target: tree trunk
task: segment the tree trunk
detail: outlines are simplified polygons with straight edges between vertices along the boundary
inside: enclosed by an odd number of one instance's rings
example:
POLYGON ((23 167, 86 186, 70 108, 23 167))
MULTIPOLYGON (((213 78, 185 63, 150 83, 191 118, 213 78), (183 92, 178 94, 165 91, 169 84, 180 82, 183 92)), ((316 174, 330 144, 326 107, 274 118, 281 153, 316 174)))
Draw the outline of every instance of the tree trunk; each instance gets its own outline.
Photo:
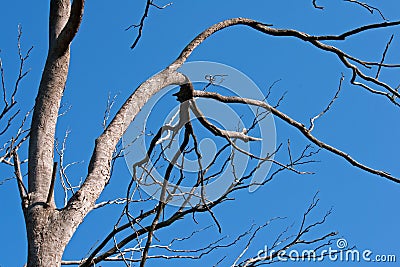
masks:
POLYGON ((66 234, 68 228, 64 228, 58 217, 59 212, 55 208, 53 196, 49 194, 53 171, 54 151, 54 139, 59 107, 67 79, 70 59, 69 43, 62 43, 59 37, 65 28, 70 16, 71 7, 70 0, 50 0, 49 30, 49 50, 36 99, 31 126, 29 145, 28 180, 29 203, 24 212, 25 216, 28 244, 28 258, 27 267, 52 266, 60 266, 64 249, 69 240, 71 235, 66 234))
POLYGON ((65 234, 65 229, 62 229, 62 225, 58 222, 57 217, 58 212, 49 207, 36 206, 29 212, 27 220, 28 244, 28 267, 61 266, 61 261, 64 249, 69 240, 65 234))

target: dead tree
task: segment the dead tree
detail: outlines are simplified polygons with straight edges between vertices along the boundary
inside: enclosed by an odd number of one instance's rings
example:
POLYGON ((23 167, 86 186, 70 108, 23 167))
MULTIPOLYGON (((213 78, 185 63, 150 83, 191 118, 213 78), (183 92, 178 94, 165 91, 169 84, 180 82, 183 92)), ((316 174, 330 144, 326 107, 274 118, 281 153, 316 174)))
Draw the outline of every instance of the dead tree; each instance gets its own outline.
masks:
MULTIPOLYGON (((65 207, 56 207, 53 196, 55 180, 60 167, 60 176, 65 175, 62 159, 58 163, 54 155, 55 134, 60 105, 68 75, 71 51, 70 46, 79 29, 83 16, 85 0, 51 0, 49 22, 49 48, 33 112, 29 135, 28 182, 26 189, 22 181, 18 149, 23 140, 28 138, 22 130, 7 144, 5 154, 0 158, 2 162, 13 166, 19 187, 27 231, 28 247, 27 267, 71 265, 92 266, 103 261, 118 261, 127 264, 137 262, 144 267, 148 259, 196 259, 224 247, 234 246, 241 238, 248 237, 249 244, 258 231, 269 224, 253 228, 229 242, 222 239, 201 248, 183 251, 172 248, 175 240, 164 246, 154 244, 155 233, 181 219, 200 213, 208 213, 218 229, 222 228, 212 210, 217 206, 229 200, 232 193, 252 186, 250 179, 263 163, 271 162, 276 168, 261 185, 265 184, 283 171, 307 174, 297 167, 314 161, 313 157, 317 152, 308 146, 298 155, 292 155, 289 141, 287 146, 288 162, 277 162, 271 154, 259 156, 245 151, 238 146, 236 142, 259 142, 258 136, 252 136, 251 128, 263 118, 256 117, 248 130, 222 129, 206 118, 196 103, 198 98, 211 99, 224 103, 257 106, 262 114, 271 115, 296 129, 316 147, 330 152, 357 168, 396 183, 400 180, 387 172, 362 163, 345 152, 323 141, 313 134, 316 120, 327 112, 336 99, 338 93, 320 114, 310 120, 309 127, 279 110, 279 102, 275 105, 268 104, 264 99, 251 99, 233 96, 227 96, 194 86, 190 79, 179 71, 195 49, 211 36, 227 28, 242 25, 264 35, 297 38, 315 48, 337 56, 344 67, 352 71, 351 83, 379 97, 385 98, 390 105, 400 106, 398 90, 378 78, 379 74, 371 76, 364 73, 363 68, 396 68, 400 66, 380 62, 370 62, 355 57, 334 46, 326 44, 327 40, 343 42, 349 37, 374 29, 390 28, 399 25, 400 21, 387 22, 365 25, 338 35, 313 35, 290 29, 279 29, 261 22, 246 18, 232 18, 213 25, 196 36, 170 65, 137 87, 108 123, 104 123, 104 131, 95 141, 95 145, 84 181, 78 188, 66 185, 65 207), (179 103, 178 123, 174 125, 160 125, 159 131, 153 136, 147 151, 142 160, 135 163, 126 197, 105 203, 95 203, 110 180, 113 163, 122 154, 118 148, 122 136, 141 109, 156 93, 170 85, 179 86, 179 91, 175 94, 179 103), (64 250, 77 228, 90 211, 114 203, 123 203, 125 208, 118 222, 108 235, 84 260, 62 261, 64 250), (239 176, 233 171, 234 180, 225 193, 215 200, 209 200, 202 189, 210 180, 218 178, 219 172, 210 173, 210 166, 203 166, 196 129, 192 122, 193 117, 213 136, 226 143, 216 152, 214 164, 219 159, 221 171, 238 154, 243 154, 257 162, 247 174, 239 176), (159 201, 150 209, 140 211, 135 207, 148 199, 139 195, 140 181, 147 177, 153 183, 158 183, 151 176, 148 162, 152 160, 158 162, 165 160, 164 153, 169 147, 168 140, 162 139, 166 132, 174 138, 181 133, 183 137, 172 159, 161 169, 165 180, 158 184, 160 190, 159 201), (184 170, 185 155, 191 153, 196 158, 198 169, 190 186, 194 190, 180 193, 178 185, 189 179, 174 167, 178 165, 184 170), (178 197, 185 199, 179 207, 171 208, 166 205, 178 197), (170 186, 169 181, 174 176, 176 186, 170 186), (123 233, 125 237, 117 241, 116 236, 123 233), (150 249, 161 253, 151 254, 150 249), (74 192, 69 198, 68 191, 74 192), (229 153, 223 153, 227 149, 231 149, 229 153)), ((279 252, 299 244, 315 245, 316 250, 330 244, 335 232, 324 233, 318 238, 306 240, 304 235, 320 224, 324 223, 328 214, 318 221, 307 224, 306 218, 318 201, 316 197, 305 213, 300 228, 292 238, 285 238, 280 235, 272 245, 278 252, 262 259, 256 257, 242 258, 249 245, 231 266, 253 266, 261 261, 274 261, 279 252)), ((20 51, 21 66, 19 77, 9 103, 6 97, 6 88, 3 78, 4 106, 0 119, 6 122, 3 132, 7 131, 15 116, 11 111, 15 102, 14 98, 19 82, 26 74, 23 69, 25 60, 29 57, 29 50, 25 57, 20 51)), ((146 9, 139 26, 139 34, 132 47, 136 45, 140 37, 148 9, 152 7, 161 8, 151 1, 147 1, 146 9)), ((62 157, 64 151, 62 146, 55 151, 62 157)), ((279 146, 273 154, 281 151, 279 146)), ((323 9, 314 2, 316 8, 323 9)))

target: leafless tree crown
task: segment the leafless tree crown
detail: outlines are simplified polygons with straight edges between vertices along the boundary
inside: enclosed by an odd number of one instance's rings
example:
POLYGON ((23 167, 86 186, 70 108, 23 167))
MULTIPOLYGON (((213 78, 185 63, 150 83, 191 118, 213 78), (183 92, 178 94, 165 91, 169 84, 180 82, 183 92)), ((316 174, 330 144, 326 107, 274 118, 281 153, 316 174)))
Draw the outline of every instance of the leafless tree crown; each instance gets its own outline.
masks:
MULTIPOLYGON (((348 38, 365 32, 398 26, 400 21, 389 21, 379 9, 359 1, 346 0, 373 13, 378 13, 384 22, 361 26, 337 35, 311 35, 294 29, 282 29, 248 18, 233 18, 216 23, 196 36, 170 65, 138 86, 115 113, 111 112, 116 100, 115 96, 109 96, 102 124, 104 130, 96 140, 85 178, 78 184, 73 184, 67 173, 68 168, 81 162, 66 163, 65 154, 69 130, 61 140, 55 139, 57 121, 64 113, 59 111, 68 75, 71 52, 70 45, 79 30, 84 10, 85 0, 51 0, 49 22, 49 49, 33 111, 22 115, 17 103, 17 94, 21 89, 20 84, 29 72, 26 67, 32 48, 24 50, 21 44, 22 29, 19 28, 18 40, 19 72, 15 83, 11 88, 6 82, 6 71, 0 58, 0 67, 2 94, 0 137, 5 141, 0 151, 0 162, 12 167, 17 182, 27 229, 28 245, 28 266, 54 266, 67 265, 94 266, 103 261, 121 262, 128 266, 135 262, 144 267, 148 260, 163 259, 199 259, 217 250, 245 244, 243 249, 231 266, 255 266, 275 262, 279 252, 293 247, 306 245, 323 255, 323 248, 329 246, 337 236, 336 232, 329 232, 313 238, 306 235, 325 222, 331 210, 318 220, 309 221, 309 216, 317 206, 319 198, 315 196, 296 229, 297 225, 284 229, 269 246, 277 252, 267 257, 247 256, 250 245, 261 230, 283 218, 275 218, 260 226, 253 226, 235 238, 223 237, 199 248, 180 249, 180 245, 198 234, 209 231, 209 226, 195 231, 188 236, 178 236, 167 242, 161 242, 156 233, 187 217, 192 217, 194 222, 199 213, 209 214, 214 226, 221 232, 222 226, 214 212, 215 207, 232 200, 235 192, 254 186, 263 186, 284 171, 303 175, 312 174, 303 167, 316 161, 315 156, 321 150, 328 151, 356 168, 395 183, 400 183, 400 179, 387 171, 366 164, 314 134, 320 118, 332 109, 346 80, 343 74, 339 76, 336 94, 326 104, 325 108, 307 122, 302 122, 281 111, 279 106, 284 96, 270 105, 268 101, 273 84, 264 99, 252 99, 239 96, 228 96, 214 90, 218 85, 216 81, 224 78, 223 74, 209 74, 203 87, 199 87, 187 76, 180 72, 180 68, 197 48, 209 37, 224 29, 241 25, 252 29, 259 33, 277 38, 290 37, 302 40, 314 48, 336 56, 345 68, 351 71, 350 84, 386 100, 388 105, 400 107, 398 88, 380 79, 382 69, 399 68, 400 64, 385 64, 385 57, 393 39, 393 34, 388 41, 381 58, 376 61, 367 61, 356 57, 333 45, 330 41, 345 42, 348 38), (121 138, 140 111, 156 93, 171 85, 180 89, 174 96, 179 103, 179 109, 176 114, 177 122, 160 125, 157 132, 151 135, 147 152, 132 167, 132 173, 125 195, 105 202, 96 202, 110 180, 115 162, 124 155, 126 148, 121 145, 121 138), (107 236, 95 245, 85 258, 77 260, 62 260, 63 253, 72 236, 89 212, 103 208, 111 205, 122 205, 123 209, 116 223, 107 236), (257 155, 241 148, 240 142, 250 143, 263 142, 254 132, 254 127, 268 116, 272 116, 293 128, 311 143, 296 154, 292 149, 290 140, 278 146, 271 154, 257 155), (223 129, 207 118, 198 104, 199 99, 228 104, 257 107, 257 112, 245 129, 223 129), (209 200, 205 189, 206 185, 217 179, 229 167, 234 180, 217 200, 209 200), (221 143, 210 163, 205 165, 199 146, 199 131, 204 131, 221 143), (244 174, 237 173, 233 161, 239 155, 244 155, 252 161, 251 168, 244 174), (273 169, 261 183, 250 182, 253 176, 265 164, 272 164, 273 169), (153 196, 145 196, 139 187, 145 183, 158 186, 159 200, 151 202, 153 196), (54 201, 54 186, 58 178, 64 190, 64 204, 58 208, 54 201), (187 165, 185 160, 188 155, 195 158, 197 170, 189 176, 184 171, 187 165), (20 159, 19 150, 26 140, 29 144, 28 160, 20 159), (162 182, 152 177, 153 167, 163 174, 162 182), (273 157, 278 153, 286 155, 287 161, 277 160, 273 157), (27 161, 28 182, 24 183, 24 165, 27 161), (186 192, 179 191, 182 183, 192 189, 186 192), (169 206, 178 198, 183 200, 179 206, 169 206), (373 68, 378 69, 375 75, 366 74, 373 68), (178 149, 173 150, 172 142, 178 142, 178 149), (167 150, 173 154, 171 159, 166 157, 167 150), (31 117, 31 125, 26 124, 31 117)), ((152 1, 148 0, 139 23, 128 28, 137 28, 137 34, 132 45, 133 49, 142 37, 146 19, 151 8, 164 9, 172 4, 161 6, 152 1)), ((215 261, 215 266, 225 264, 225 257, 215 261)), ((317 10, 325 8, 313 0, 312 4, 317 10)))

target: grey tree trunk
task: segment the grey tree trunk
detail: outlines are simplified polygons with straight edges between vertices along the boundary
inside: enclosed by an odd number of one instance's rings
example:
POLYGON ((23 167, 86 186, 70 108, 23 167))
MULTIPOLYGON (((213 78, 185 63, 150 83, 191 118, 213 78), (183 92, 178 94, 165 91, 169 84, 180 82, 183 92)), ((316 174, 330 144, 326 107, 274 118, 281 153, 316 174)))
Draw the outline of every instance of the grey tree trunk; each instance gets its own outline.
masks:
POLYGON ((64 90, 68 74, 70 55, 69 42, 65 32, 66 26, 69 22, 71 7, 70 0, 64 0, 60 1, 52 0, 50 4, 49 29, 49 52, 43 72, 36 100, 32 119, 29 146, 28 183, 28 193, 29 203, 25 210, 25 215, 28 243, 28 266, 60 266, 63 252, 66 245, 72 234, 70 229, 61 223, 59 213, 55 208, 53 196, 47 204, 53 169, 54 140, 56 125, 61 98, 64 90))

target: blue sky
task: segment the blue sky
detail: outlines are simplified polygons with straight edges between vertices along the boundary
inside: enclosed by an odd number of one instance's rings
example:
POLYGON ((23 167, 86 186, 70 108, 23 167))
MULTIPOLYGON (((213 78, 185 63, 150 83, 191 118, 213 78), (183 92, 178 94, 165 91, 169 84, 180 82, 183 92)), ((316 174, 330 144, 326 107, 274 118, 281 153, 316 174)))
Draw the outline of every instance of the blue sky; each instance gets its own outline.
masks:
MULTIPOLYGON (((382 22, 381 17, 353 4, 342 1, 320 1, 325 10, 313 9, 311 1, 208 1, 178 0, 164 10, 152 9, 146 23, 141 41, 132 52, 129 48, 135 36, 135 31, 123 31, 127 26, 138 23, 145 1, 120 1, 118 5, 103 0, 88 1, 81 29, 73 43, 70 73, 63 102, 73 108, 59 120, 57 137, 62 138, 66 129, 71 130, 67 151, 66 161, 84 161, 72 168, 70 174, 76 183, 84 176, 95 139, 102 131, 101 124, 108 94, 118 93, 117 106, 121 105, 139 84, 171 63, 190 40, 197 34, 212 24, 231 17, 247 17, 271 24, 278 28, 291 28, 313 34, 336 34, 364 24, 382 22)), ((347 152, 361 162, 400 177, 397 155, 400 147, 396 140, 400 133, 400 126, 396 119, 399 111, 384 98, 372 95, 364 90, 349 84, 350 73, 334 55, 318 50, 300 41, 285 37, 270 37, 241 26, 220 32, 206 41, 194 52, 188 61, 212 61, 232 66, 249 76, 261 90, 266 90, 274 81, 281 79, 272 93, 275 100, 288 91, 280 110, 305 124, 325 107, 335 93, 342 73, 346 76, 340 96, 329 113, 317 121, 314 135, 347 152)), ((333 206, 333 212, 326 224, 316 230, 315 235, 335 230, 351 244, 362 250, 367 248, 377 254, 395 254, 400 261, 398 222, 400 218, 397 207, 400 188, 397 184, 354 168, 342 159, 323 151, 315 158, 321 162, 306 167, 315 175, 303 176, 284 173, 254 193, 241 192, 234 195, 237 200, 218 207, 215 212, 222 225, 224 235, 238 235, 254 223, 261 224, 276 216, 288 217, 261 232, 251 249, 252 255, 272 241, 278 233, 293 222, 298 223, 317 190, 322 201, 310 219, 318 219, 333 206)), ((18 97, 22 109, 27 112, 33 105, 46 55, 48 6, 47 1, 4 2, 0 4, 0 48, 7 81, 11 87, 18 70, 18 57, 16 48, 17 26, 21 23, 23 31, 22 45, 24 49, 34 46, 28 66, 32 71, 23 82, 18 97)), ((9 181, 0 186, 0 234, 1 238, 0 267, 23 266, 26 255, 25 231, 15 181, 9 181)), ((395 36, 387 57, 389 63, 400 62, 397 52, 400 42, 397 38, 400 27, 395 27, 388 30, 375 30, 352 37, 343 43, 335 42, 330 43, 353 55, 369 61, 379 61, 383 50, 393 32, 395 36)), ((65 259, 78 259, 85 256, 90 247, 110 230, 121 207, 115 207, 91 213, 77 232, 66 252, 65 259)), ((130 176, 125 163, 121 161, 110 185, 101 197, 103 200, 121 195, 130 176)), ((286 142, 290 137, 293 151, 298 153, 308 143, 299 133, 276 119, 277 143, 286 142)), ((196 225, 188 218, 160 235, 166 238, 190 233, 196 225)), ((378 4, 385 17, 392 21, 399 19, 397 0, 388 0, 378 4)), ((235 255, 241 249, 237 247, 230 250, 222 250, 202 261, 192 263, 193 266, 204 266, 205 262, 214 264, 223 254, 235 255)), ((382 70, 381 78, 396 88, 399 83, 397 70, 382 70)), ((2 179, 12 176, 11 169, 1 166, 2 179)), ((204 227, 213 223, 209 216, 198 216, 204 227)), ((207 237, 214 239, 220 237, 216 229, 207 230, 207 237)), ((166 266, 180 265, 185 266, 183 262, 161 262, 166 266)), ((340 262, 324 262, 324 266, 343 266, 340 262)), ((205 241, 203 237, 186 245, 193 246, 205 241)), ((63 201, 57 185, 57 202, 63 201)), ((149 266, 158 266, 162 263, 149 261, 149 266)), ((289 262, 277 266, 291 266, 289 262)), ((372 264, 358 263, 359 267, 372 264)), ((396 266, 386 262, 383 266, 396 266)))

